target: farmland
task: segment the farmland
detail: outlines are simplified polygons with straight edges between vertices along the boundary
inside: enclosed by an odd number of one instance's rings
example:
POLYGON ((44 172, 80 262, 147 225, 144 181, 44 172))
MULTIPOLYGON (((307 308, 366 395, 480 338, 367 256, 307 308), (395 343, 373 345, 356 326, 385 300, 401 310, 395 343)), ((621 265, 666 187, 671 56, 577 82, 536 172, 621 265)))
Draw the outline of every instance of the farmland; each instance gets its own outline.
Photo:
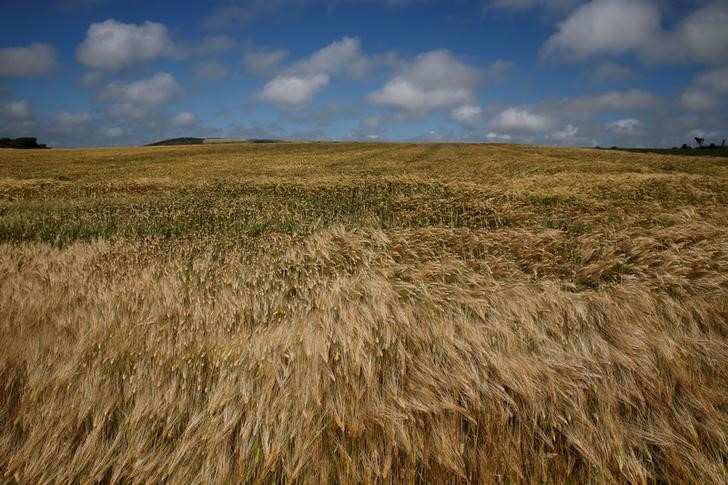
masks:
POLYGON ((80 482, 347 483, 646 483, 727 483, 728 467, 728 158, 506 145, 273 143, 27 151, 0 150, 0 481, 12 483, 80 482))

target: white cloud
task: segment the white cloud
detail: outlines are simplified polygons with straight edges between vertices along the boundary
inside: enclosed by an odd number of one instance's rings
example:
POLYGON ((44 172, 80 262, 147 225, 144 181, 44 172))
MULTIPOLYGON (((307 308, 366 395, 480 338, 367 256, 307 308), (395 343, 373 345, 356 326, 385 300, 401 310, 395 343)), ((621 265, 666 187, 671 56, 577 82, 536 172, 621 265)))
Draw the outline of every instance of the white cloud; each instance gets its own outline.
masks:
POLYGON ((176 115, 172 121, 172 125, 176 127, 188 127, 195 126, 198 121, 196 117, 193 113, 187 112, 182 112, 176 115))
POLYGON ((717 131, 706 131, 702 129, 693 129, 688 132, 687 135, 689 138, 693 138, 697 137, 709 140, 709 139, 717 137, 720 133, 717 131))
POLYGON ((381 125, 381 121, 379 117, 375 116, 370 116, 372 117, 366 117, 366 118, 362 120, 362 123, 363 127, 370 129, 379 129, 381 125))
POLYGON ((61 111, 48 121, 47 128, 49 132, 58 133, 70 133, 84 128, 91 122, 91 118, 90 114, 85 112, 75 113, 61 111))
POLYGON ((142 24, 127 24, 110 19, 103 22, 94 23, 89 26, 85 39, 77 48, 76 52, 78 61, 92 69, 107 70, 120 70, 141 63, 147 63, 165 57, 171 57, 176 55, 174 46, 167 29, 163 24, 148 21, 142 24))
POLYGON ((637 76, 634 71, 626 67, 612 61, 603 61, 597 65, 589 75, 589 79, 593 82, 600 83, 606 83, 622 81, 632 79, 637 76))
MULTIPOLYGON (((235 28, 239 28, 243 25, 250 23, 258 18, 267 17, 272 17, 280 15, 275 11, 283 9, 289 10, 294 7, 299 6, 307 6, 314 2, 310 0, 226 0, 223 4, 215 7, 211 13, 204 19, 202 24, 204 28, 212 30, 235 28)), ((393 3, 415 1, 413 0, 383 0, 385 3, 394 2, 393 3)))
POLYGON ((461 103, 473 102, 474 96, 472 90, 465 88, 439 88, 427 90, 405 79, 395 78, 387 83, 382 89, 371 94, 369 99, 373 104, 387 105, 407 110, 415 113, 424 114, 435 109, 444 108, 461 103))
POLYGON ((247 23, 255 18, 261 2, 254 1, 249 5, 245 6, 241 5, 221 5, 215 8, 211 14, 203 21, 203 26, 208 29, 223 29, 233 25, 239 25, 247 23))
POLYGON ((481 110, 480 106, 472 105, 464 105, 451 110, 451 118, 461 124, 467 126, 477 124, 481 119, 481 110))
POLYGON ((266 51, 260 51, 248 52, 244 55, 243 62, 244 66, 250 71, 259 75, 268 75, 273 73, 288 55, 288 51, 283 49, 276 49, 278 50, 266 51))
POLYGON ((579 128, 571 124, 567 124, 563 129, 552 133, 550 136, 551 138, 559 141, 563 141, 574 140, 579 130, 579 128))
POLYGON ((596 145, 598 139, 603 138, 605 134, 612 134, 630 136, 641 134, 640 125, 633 122, 637 120, 629 115, 633 112, 639 111, 648 116, 654 113, 653 109, 662 106, 661 101, 650 93, 640 90, 635 89, 624 91, 611 91, 596 95, 557 99, 547 99, 530 106, 508 108, 494 117, 490 125, 494 132, 509 134, 519 141, 532 142, 537 140, 560 144, 579 145, 596 145), (623 115, 624 119, 607 126, 602 122, 595 121, 601 116, 609 113, 623 115))
POLYGON ((503 111, 496 116, 490 125, 495 129, 507 131, 539 133, 547 131, 554 125, 554 121, 550 118, 546 116, 530 112, 528 110, 520 108, 510 108, 503 111))
POLYGON ((171 100, 181 91, 181 86, 177 83, 172 75, 164 72, 160 72, 149 78, 128 83, 116 81, 108 84, 99 95, 99 99, 106 100, 126 102, 146 108, 155 108, 171 100))
POLYGON ((292 72, 300 75, 309 76, 323 73, 331 75, 344 75, 358 80, 365 76, 370 66, 370 60, 361 52, 361 42, 359 38, 345 37, 338 41, 335 41, 323 48, 315 52, 311 56, 296 63, 292 68, 292 72))
POLYGON ((229 69, 217 59, 211 59, 195 65, 193 70, 195 78, 202 80, 216 80, 224 78, 229 73, 229 69))
POLYGON ((685 90, 685 91, 680 98, 680 104, 683 109, 690 111, 709 111, 718 108, 722 104, 720 96, 711 91, 702 89, 692 86, 685 90))
POLYGON ((113 127, 106 129, 103 133, 105 137, 112 138, 117 138, 124 134, 124 130, 122 128, 118 127, 113 127))
POLYGON ((0 118, 15 120, 29 120, 33 118, 33 114, 31 109, 30 104, 27 100, 7 101, 0 100, 0 118))
POLYGON ((193 49, 195 54, 202 55, 224 52, 233 48, 237 45, 237 41, 233 37, 225 35, 211 35, 205 37, 200 44, 193 49))
MULTIPOLYGON (((339 41, 335 41, 306 58, 302 59, 267 83, 258 95, 260 99, 285 105, 293 106, 302 105, 310 102, 318 91, 329 84, 332 76, 343 75, 360 80, 366 73, 370 65, 370 60, 361 52, 361 43, 358 38, 344 37, 339 41)), ((280 51, 273 56, 267 57, 258 55, 247 59, 255 69, 269 69, 279 62, 283 55, 280 51)))
POLYGON ((725 96, 728 91, 728 67, 716 68, 705 72, 696 77, 691 85, 685 90, 680 99, 680 104, 684 109, 692 111, 707 111, 721 109, 725 96))
POLYGON ((641 134, 644 123, 637 119, 633 118, 627 118, 610 122, 606 125, 609 130, 615 133, 622 135, 627 135, 631 136, 641 134))
POLYGON ((660 31, 660 14, 655 4, 645 0, 594 0, 580 7, 558 26, 558 31, 547 40, 544 49, 545 56, 554 56, 561 55, 578 59, 582 59, 598 53, 620 54, 643 47, 654 36, 660 31))
POLYGON ((681 21, 673 31, 654 38, 652 43, 646 48, 645 57, 655 60, 668 61, 696 61, 708 64, 725 64, 728 60, 728 5, 725 1, 714 1, 693 13, 681 21))
POLYGON ((272 102, 285 105, 294 106, 302 105, 310 102, 317 91, 329 84, 330 79, 328 75, 324 74, 319 74, 309 77, 302 77, 290 75, 281 75, 276 77, 267 83, 258 95, 261 99, 272 102))
POLYGON ((683 19, 670 32, 661 27, 661 15, 656 0, 593 0, 577 9, 558 26, 558 31, 549 38, 543 48, 543 54, 546 58, 577 60, 601 54, 617 55, 633 52, 647 60, 664 62, 687 61, 717 64, 728 62, 728 31, 725 27, 728 22, 728 3, 717 1, 709 2, 683 19))
POLYGON ((502 134, 494 132, 490 132, 486 134, 486 139, 490 141, 508 141, 512 140, 512 139, 511 135, 506 134, 502 134))
POLYGON ((433 110, 472 103, 475 99, 474 89, 483 77, 483 72, 457 59, 448 50, 435 50, 419 55, 414 61, 401 67, 394 78, 387 82, 383 88, 370 94, 369 99, 373 104, 395 107, 419 115, 423 115, 433 110))
POLYGON ((108 108, 108 114, 113 118, 124 118, 139 121, 143 121, 148 119, 150 115, 149 110, 128 102, 115 102, 108 108))
POLYGON ((728 93, 728 67, 723 67, 710 70, 703 73, 698 76, 695 81, 696 85, 705 87, 720 93, 728 93))
POLYGON ((149 118, 153 111, 174 99, 183 89, 169 73, 161 72, 149 78, 127 83, 118 81, 107 84, 96 98, 101 101, 107 101, 111 103, 107 112, 114 118, 126 118, 141 121, 149 118))
POLYGON ((95 71, 87 71, 79 78, 79 82, 81 85, 86 87, 100 84, 103 81, 104 75, 101 71, 95 71))
POLYGON ((564 109, 574 114, 582 113, 590 115, 595 112, 624 111, 629 110, 641 110, 656 107, 660 103, 659 99, 650 93, 639 89, 633 89, 625 91, 610 91, 599 95, 591 96, 580 96, 572 98, 564 102, 564 109))
POLYGON ((58 67, 56 61, 56 50, 52 45, 41 43, 35 43, 28 46, 10 47, 0 49, 0 76, 17 77, 32 77, 48 75, 58 67))
POLYGON ((513 63, 509 61, 498 59, 491 65, 484 70, 484 78, 490 82, 496 83, 502 81, 505 77, 507 72, 512 69, 513 63))

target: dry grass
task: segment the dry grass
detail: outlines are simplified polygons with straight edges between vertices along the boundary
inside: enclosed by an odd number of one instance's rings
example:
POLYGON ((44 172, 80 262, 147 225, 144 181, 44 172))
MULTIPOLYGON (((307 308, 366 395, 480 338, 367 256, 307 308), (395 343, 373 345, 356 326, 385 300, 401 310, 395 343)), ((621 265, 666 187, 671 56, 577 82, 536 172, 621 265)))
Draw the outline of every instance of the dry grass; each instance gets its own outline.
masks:
POLYGON ((15 483, 81 482, 518 483, 728 483, 728 159, 510 146, 315 144, 223 145, 110 150, 0 151, 0 482, 15 483))

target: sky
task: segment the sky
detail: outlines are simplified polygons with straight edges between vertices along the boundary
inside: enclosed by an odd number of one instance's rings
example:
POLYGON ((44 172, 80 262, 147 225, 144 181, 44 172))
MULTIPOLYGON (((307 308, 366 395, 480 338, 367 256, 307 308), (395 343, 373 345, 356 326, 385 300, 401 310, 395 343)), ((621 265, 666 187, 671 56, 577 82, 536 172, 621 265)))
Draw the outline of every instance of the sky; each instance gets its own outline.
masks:
POLYGON ((578 146, 680 146, 698 136, 719 144, 728 134, 728 0, 201 0, 196 2, 125 0, 29 0, 4 2, 0 19, 0 137, 34 136, 53 147, 139 145, 176 136, 321 140, 496 142, 578 146))

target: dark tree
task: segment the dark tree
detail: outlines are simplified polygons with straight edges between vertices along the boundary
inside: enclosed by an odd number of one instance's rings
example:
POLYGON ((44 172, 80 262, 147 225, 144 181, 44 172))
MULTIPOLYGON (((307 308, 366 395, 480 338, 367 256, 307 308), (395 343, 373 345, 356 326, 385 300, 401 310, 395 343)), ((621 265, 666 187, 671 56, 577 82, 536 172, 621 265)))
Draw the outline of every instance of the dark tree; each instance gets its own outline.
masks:
POLYGON ((698 137, 694 137, 694 138, 696 142, 699 146, 700 147, 702 147, 705 140, 703 139, 705 138, 698 137))
POLYGON ((9 138, 0 138, 0 148, 32 149, 35 148, 47 148, 45 144, 38 144, 36 137, 22 137, 20 138, 11 139, 9 138))

